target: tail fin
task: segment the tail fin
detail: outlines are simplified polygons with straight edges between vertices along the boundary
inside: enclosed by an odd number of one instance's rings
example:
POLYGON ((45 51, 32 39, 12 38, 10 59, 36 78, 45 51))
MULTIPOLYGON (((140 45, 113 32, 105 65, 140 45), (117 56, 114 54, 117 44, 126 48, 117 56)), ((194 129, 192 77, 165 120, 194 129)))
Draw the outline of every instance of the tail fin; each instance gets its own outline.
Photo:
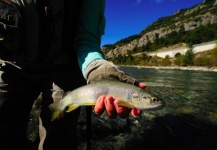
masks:
POLYGON ((58 118, 63 114, 63 111, 58 109, 58 104, 54 102, 55 103, 50 104, 49 107, 52 112, 51 120, 53 121, 58 118))

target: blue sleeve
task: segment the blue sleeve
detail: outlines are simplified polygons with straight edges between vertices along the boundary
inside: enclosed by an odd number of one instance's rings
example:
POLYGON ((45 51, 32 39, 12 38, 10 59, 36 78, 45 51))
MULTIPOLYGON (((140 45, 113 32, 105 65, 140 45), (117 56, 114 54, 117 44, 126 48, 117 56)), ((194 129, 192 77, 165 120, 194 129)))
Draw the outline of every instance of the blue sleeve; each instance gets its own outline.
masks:
POLYGON ((96 59, 104 59, 104 56, 100 48, 101 41, 101 37, 104 33, 105 25, 105 18, 104 14, 105 6, 105 0, 83 0, 82 3, 78 21, 78 28, 76 32, 77 32, 74 42, 75 44, 75 48, 77 51, 78 62, 84 76, 84 71, 87 65, 92 61, 96 59))
POLYGON ((84 71, 88 64, 92 61, 96 59, 104 59, 104 55, 103 54, 99 48, 94 48, 95 47, 91 48, 84 48, 78 49, 80 50, 76 52, 79 52, 76 54, 78 54, 77 58, 78 56, 78 61, 80 69, 81 69, 83 75, 84 77, 84 71))

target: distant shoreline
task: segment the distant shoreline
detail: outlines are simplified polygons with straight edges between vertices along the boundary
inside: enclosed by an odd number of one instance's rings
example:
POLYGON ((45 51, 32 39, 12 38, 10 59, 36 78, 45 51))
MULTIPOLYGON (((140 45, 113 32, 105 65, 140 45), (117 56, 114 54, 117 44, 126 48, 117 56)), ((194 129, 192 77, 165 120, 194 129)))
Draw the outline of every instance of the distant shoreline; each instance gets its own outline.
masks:
POLYGON ((142 68, 147 68, 162 69, 170 69, 185 70, 189 70, 200 71, 204 71, 217 72, 217 67, 210 67, 194 66, 183 66, 185 67, 181 66, 143 66, 127 65, 118 65, 121 66, 133 67, 142 68))

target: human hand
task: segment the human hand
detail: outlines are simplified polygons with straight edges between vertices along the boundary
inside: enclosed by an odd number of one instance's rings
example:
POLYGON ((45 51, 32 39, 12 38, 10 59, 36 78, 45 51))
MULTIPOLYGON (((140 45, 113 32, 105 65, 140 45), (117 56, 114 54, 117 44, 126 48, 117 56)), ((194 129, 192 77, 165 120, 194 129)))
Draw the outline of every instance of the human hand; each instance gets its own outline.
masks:
MULTIPOLYGON (((117 116, 117 114, 120 118, 124 118, 128 117, 129 113, 128 108, 126 107, 120 106, 119 107, 118 102, 120 99, 115 99, 111 96, 101 96, 97 99, 96 104, 94 108, 94 112, 98 115, 101 115, 106 109, 107 115, 111 118, 116 118, 117 116)), ((135 117, 141 114, 142 111, 138 109, 134 108, 132 109, 131 110, 131 115, 135 117)), ((147 84, 136 82, 140 88, 145 88, 147 84)))
MULTIPOLYGON (((115 80, 120 81, 138 86, 141 88, 145 88, 146 84, 138 82, 133 78, 128 75, 114 64, 105 60, 95 60, 88 65, 85 71, 85 75, 87 80, 87 83, 91 83, 102 79, 115 80)), ((121 99, 114 99, 112 96, 108 95, 106 96, 101 96, 97 99, 96 104, 94 108, 95 113, 99 115, 100 115, 106 110, 109 117, 113 118, 117 117, 117 115, 122 118, 126 118, 129 114, 128 109, 127 107, 119 106, 117 102, 121 99)), ((132 116, 136 117, 137 116, 141 113, 141 110, 140 110, 133 108, 131 111, 132 116)))

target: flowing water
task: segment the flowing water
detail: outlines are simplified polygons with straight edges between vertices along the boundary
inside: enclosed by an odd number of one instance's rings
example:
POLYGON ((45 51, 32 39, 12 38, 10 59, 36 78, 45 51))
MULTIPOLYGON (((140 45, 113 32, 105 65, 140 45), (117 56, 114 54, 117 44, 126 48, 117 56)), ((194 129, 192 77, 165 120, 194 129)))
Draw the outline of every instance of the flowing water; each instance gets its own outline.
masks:
MULTIPOLYGON (((149 86, 145 89, 152 94, 165 102, 165 106, 159 110, 149 111, 143 111, 141 115, 135 118, 130 115, 127 119, 123 119, 118 118, 114 119, 109 119, 105 113, 101 116, 97 116, 92 112, 92 135, 91 146, 93 150, 175 150, 217 150, 217 72, 192 71, 188 70, 157 69, 133 67, 120 67, 127 73, 138 80, 147 84, 149 86)), ((85 111, 82 111, 78 123, 78 139, 79 149, 86 149, 86 121, 85 111)), ((34 121, 30 127, 34 127, 34 129, 30 131, 29 135, 34 137, 37 133, 35 129, 35 124, 34 121)), ((35 117, 37 120, 38 116, 35 117)))
MULTIPOLYGON (((138 147, 139 145, 143 149, 160 149, 164 148, 169 149, 213 149, 217 149, 217 72, 192 71, 188 70, 156 69, 132 67, 122 67, 123 70, 140 81, 145 83, 148 85, 147 90, 157 97, 163 100, 166 104, 164 108, 156 111, 148 112, 143 112, 142 117, 138 119, 140 129, 138 129, 133 141, 136 141, 138 147)), ((126 144, 125 149, 133 148, 132 141, 128 140, 131 144, 126 144)))
POLYGON ((217 72, 192 71, 188 70, 168 69, 157 69, 130 67, 122 67, 128 74, 134 77, 140 81, 145 83, 148 85, 147 89, 153 94, 160 98, 166 102, 166 106, 161 112, 160 110, 161 115, 170 114, 175 115, 179 115, 183 113, 192 115, 209 123, 217 126, 217 72))
POLYGON ((92 148, 98 150, 102 149, 107 150, 160 150, 164 149, 169 150, 217 150, 217 72, 211 72, 171 69, 157 69, 134 67, 120 67, 127 73, 138 80, 147 84, 149 86, 145 89, 155 96, 165 101, 166 105, 161 109, 153 111, 144 111, 141 116, 134 118, 130 116, 126 119, 110 119, 105 116, 93 118, 92 129, 92 148))

